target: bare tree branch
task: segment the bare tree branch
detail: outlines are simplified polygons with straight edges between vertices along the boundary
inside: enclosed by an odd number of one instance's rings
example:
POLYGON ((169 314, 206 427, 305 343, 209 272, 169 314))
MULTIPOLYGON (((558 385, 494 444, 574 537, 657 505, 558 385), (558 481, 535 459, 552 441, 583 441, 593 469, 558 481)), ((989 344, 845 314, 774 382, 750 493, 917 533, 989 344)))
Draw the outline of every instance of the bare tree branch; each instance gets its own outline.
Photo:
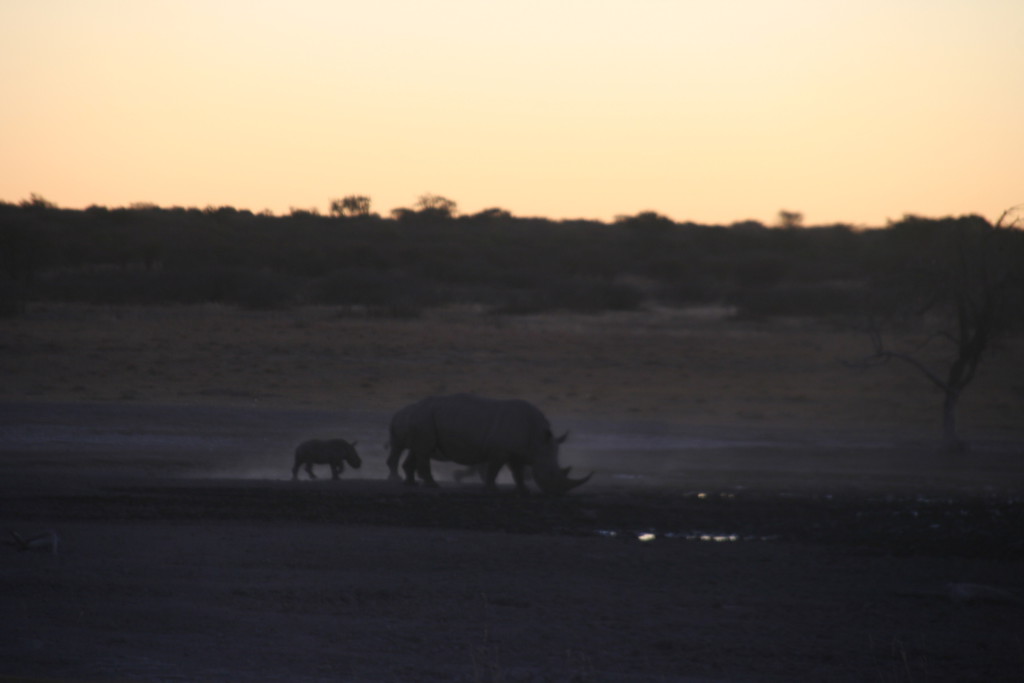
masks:
POLYGON ((883 310, 898 318, 900 310, 915 315, 927 324, 937 319, 949 325, 933 331, 919 344, 906 350, 896 350, 886 347, 878 321, 871 319, 868 332, 873 352, 861 361, 845 364, 851 367, 870 367, 896 360, 915 368, 933 385, 943 392, 943 431, 947 446, 963 451, 966 447, 956 434, 955 410, 962 393, 973 381, 983 357, 998 334, 1024 318, 1024 237, 1015 229, 1020 223, 1020 205, 1004 211, 994 226, 977 215, 929 221, 913 217, 891 226, 895 238, 885 246, 896 251, 883 262, 888 267, 877 283, 883 310), (937 338, 945 339, 953 344, 953 355, 946 362, 944 378, 934 362, 926 362, 922 352, 937 338))

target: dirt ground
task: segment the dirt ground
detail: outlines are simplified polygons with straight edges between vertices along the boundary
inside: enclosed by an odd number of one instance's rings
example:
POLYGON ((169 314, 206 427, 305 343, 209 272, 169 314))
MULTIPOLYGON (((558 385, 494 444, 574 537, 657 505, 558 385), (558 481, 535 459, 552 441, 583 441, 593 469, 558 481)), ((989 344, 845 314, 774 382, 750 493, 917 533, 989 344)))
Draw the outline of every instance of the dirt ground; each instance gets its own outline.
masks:
POLYGON ((995 349, 962 401, 961 428, 974 449, 964 457, 941 456, 935 449, 939 397, 908 368, 851 369, 841 362, 867 353, 867 338, 836 325, 734 321, 714 310, 510 318, 451 308, 411 320, 374 319, 330 309, 246 313, 221 307, 133 309, 36 305, 25 317, 0 322, 0 533, 41 537, 35 550, 0 545, 0 681, 1020 681, 1024 676, 1024 344, 1016 338, 995 349), (506 478, 498 496, 486 495, 478 481, 453 482, 450 468, 437 463, 438 491, 385 482, 386 425, 393 410, 424 395, 457 391, 531 399, 568 438, 560 459, 579 473, 594 471, 592 482, 562 498, 516 496, 506 478), (291 481, 291 450, 304 438, 356 438, 365 465, 341 478, 291 481))

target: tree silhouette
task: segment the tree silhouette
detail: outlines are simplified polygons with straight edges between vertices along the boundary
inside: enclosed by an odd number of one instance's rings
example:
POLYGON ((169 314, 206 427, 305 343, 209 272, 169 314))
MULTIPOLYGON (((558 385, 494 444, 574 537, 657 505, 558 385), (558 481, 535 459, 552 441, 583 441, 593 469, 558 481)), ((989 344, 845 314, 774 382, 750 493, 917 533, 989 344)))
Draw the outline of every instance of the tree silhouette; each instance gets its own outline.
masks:
POLYGON ((994 225, 975 215, 956 219, 928 220, 910 216, 891 227, 884 247, 887 252, 874 288, 877 295, 870 332, 874 352, 858 365, 877 365, 896 360, 913 367, 943 394, 941 431, 946 450, 962 453, 969 449, 958 433, 956 411, 962 394, 975 378, 978 366, 996 338, 1024 321, 1024 234, 1017 209, 1006 210, 994 225), (894 348, 884 340, 879 320, 890 321, 915 317, 925 324, 927 333, 923 341, 906 348, 894 348))
POLYGON ((418 213, 423 217, 430 217, 442 219, 451 219, 457 212, 457 206, 456 202, 442 196, 429 193, 420 196, 415 205, 418 213))
POLYGON ((495 207, 486 209, 468 217, 472 222, 477 224, 486 225, 506 223, 513 220, 512 214, 507 210, 495 207))
POLYGON ((371 200, 370 197, 361 195, 349 195, 341 199, 335 199, 330 202, 330 215, 335 216, 348 216, 353 217, 370 215, 371 200))
POLYGON ((798 228, 802 227, 804 217, 802 213, 793 211, 784 210, 780 210, 778 215, 779 221, 779 226, 783 228, 798 228))
POLYGON ((615 216, 615 224, 626 228, 634 233, 648 237, 662 235, 671 230, 676 224, 669 218, 654 211, 643 211, 634 216, 620 215, 615 216))
POLYGON ((40 194, 35 193, 31 193, 29 199, 21 201, 19 205, 23 208, 42 210, 55 210, 58 208, 56 204, 48 200, 40 194))

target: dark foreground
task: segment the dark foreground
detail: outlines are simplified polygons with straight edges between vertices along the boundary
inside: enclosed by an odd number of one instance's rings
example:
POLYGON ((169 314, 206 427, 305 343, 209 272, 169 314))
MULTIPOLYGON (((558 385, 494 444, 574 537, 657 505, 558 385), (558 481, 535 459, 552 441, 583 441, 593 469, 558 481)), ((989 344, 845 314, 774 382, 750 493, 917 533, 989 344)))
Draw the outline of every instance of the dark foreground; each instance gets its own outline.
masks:
MULTIPOLYGON (((393 486, 364 468, 364 478, 290 482, 286 452, 278 475, 200 473, 188 453, 222 451, 234 467, 272 434, 310 433, 310 414, 281 414, 268 434, 251 428, 245 444, 222 439, 240 420, 265 425, 260 415, 230 413, 191 427, 196 442, 183 449, 166 418, 131 414, 131 433, 116 422, 117 406, 102 411, 9 406, 0 453, 0 528, 26 536, 55 531, 58 551, 0 549, 0 680, 255 681, 1019 681, 1024 675, 1024 543, 1024 497, 1019 496, 1019 471, 957 487, 955 477, 920 488, 900 476, 867 488, 865 476, 814 481, 781 472, 759 483, 717 472, 691 471, 682 486, 645 486, 600 471, 594 482, 562 499, 483 495, 476 483, 430 491, 393 486), (28 423, 60 438, 35 438, 28 423)), ((363 452, 368 466, 383 456, 363 452)))

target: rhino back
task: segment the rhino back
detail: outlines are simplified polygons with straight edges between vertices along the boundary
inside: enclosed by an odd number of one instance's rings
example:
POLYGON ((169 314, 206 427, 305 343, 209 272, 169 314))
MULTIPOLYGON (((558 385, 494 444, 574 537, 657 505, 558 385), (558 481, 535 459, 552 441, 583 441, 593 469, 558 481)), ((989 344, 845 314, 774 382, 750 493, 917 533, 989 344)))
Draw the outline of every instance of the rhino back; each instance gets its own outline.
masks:
POLYGON ((451 395, 434 399, 431 411, 440 446, 449 458, 458 462, 474 463, 502 454, 514 454, 531 460, 537 454, 546 435, 550 434, 549 422, 540 410, 526 401, 516 399, 506 400, 484 398, 465 394, 451 395))

